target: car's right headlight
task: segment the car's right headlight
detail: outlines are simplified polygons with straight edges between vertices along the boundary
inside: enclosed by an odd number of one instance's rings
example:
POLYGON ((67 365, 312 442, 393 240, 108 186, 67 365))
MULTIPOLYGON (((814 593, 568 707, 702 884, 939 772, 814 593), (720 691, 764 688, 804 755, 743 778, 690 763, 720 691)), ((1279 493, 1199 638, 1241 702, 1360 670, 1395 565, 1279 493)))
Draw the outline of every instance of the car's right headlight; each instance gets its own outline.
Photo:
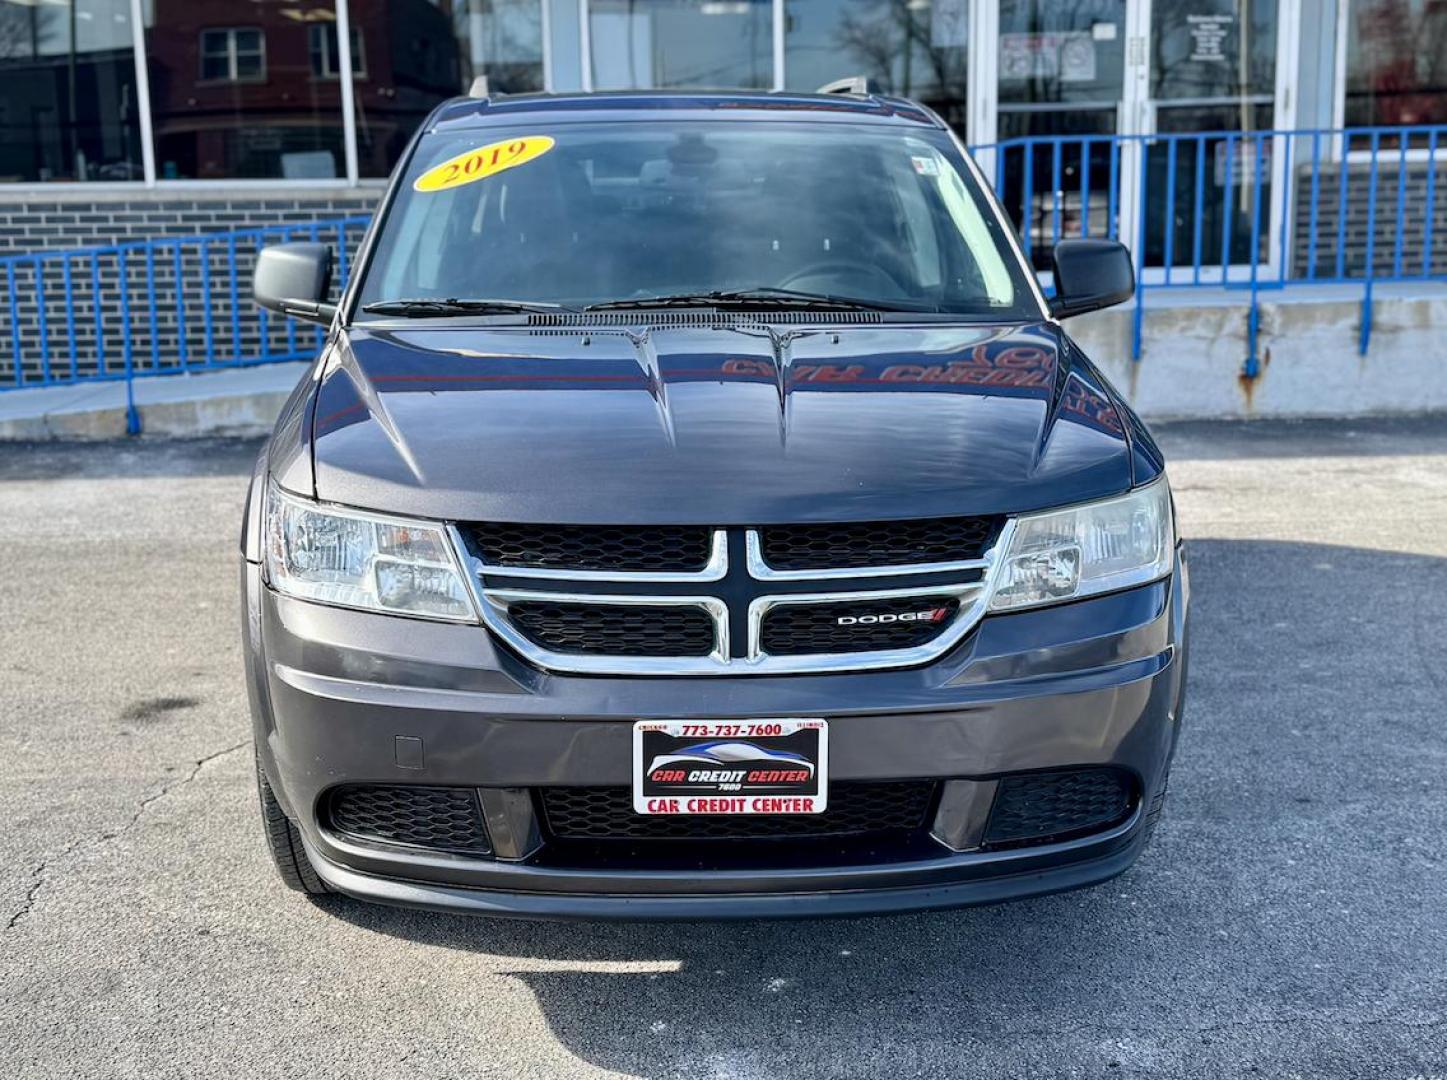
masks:
POLYGON ((1170 573, 1173 565, 1175 540, 1170 491, 1165 476, 1123 496, 1018 518, 996 574, 990 610, 1005 611, 1066 601, 1154 581, 1170 573))
POLYGON ((271 482, 266 495, 265 557, 268 583, 279 592, 302 599, 384 613, 456 621, 476 621, 475 608, 456 561, 449 538, 441 524, 367 513, 359 510, 318 504, 289 495, 271 482))

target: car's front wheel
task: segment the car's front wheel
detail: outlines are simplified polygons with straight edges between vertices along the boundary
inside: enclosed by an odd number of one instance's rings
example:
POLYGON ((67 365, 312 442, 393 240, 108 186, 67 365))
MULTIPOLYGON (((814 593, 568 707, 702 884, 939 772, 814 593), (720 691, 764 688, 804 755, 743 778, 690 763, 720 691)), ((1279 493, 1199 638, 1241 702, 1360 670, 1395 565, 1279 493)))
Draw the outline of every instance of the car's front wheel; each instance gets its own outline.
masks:
POLYGON ((303 847, 299 830, 283 811, 269 784, 258 759, 256 768, 257 782, 264 833, 272 859, 281 878, 289 888, 311 895, 322 895, 331 891, 314 870, 303 847))

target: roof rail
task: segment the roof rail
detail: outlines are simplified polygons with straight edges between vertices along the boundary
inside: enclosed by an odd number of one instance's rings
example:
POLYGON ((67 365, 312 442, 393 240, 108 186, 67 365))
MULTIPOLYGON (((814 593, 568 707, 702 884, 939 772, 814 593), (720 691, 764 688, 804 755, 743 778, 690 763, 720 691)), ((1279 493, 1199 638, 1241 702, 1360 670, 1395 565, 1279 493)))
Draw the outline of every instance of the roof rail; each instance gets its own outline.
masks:
POLYGON ((468 98, 487 100, 490 96, 488 79, 486 75, 478 75, 473 79, 468 92, 468 98))
POLYGON ((816 92, 822 94, 837 94, 870 95, 876 93, 877 89, 867 76, 855 75, 830 82, 819 88, 816 92))

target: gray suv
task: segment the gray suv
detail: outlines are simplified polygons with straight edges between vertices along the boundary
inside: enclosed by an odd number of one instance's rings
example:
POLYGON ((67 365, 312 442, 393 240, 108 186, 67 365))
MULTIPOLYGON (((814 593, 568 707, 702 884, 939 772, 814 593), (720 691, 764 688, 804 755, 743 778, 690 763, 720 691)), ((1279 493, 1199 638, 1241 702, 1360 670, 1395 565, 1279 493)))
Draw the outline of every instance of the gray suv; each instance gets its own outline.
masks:
POLYGON ((921 105, 847 86, 842 93, 613 94, 452 100, 433 112, 402 158, 338 303, 328 293, 333 253, 317 243, 268 247, 258 261, 253 291, 263 306, 328 326, 324 348, 285 408, 254 472, 243 529, 244 642, 265 831, 281 876, 296 890, 496 915, 647 918, 842 914, 932 908, 1009 899, 1103 882, 1133 863, 1160 812, 1183 707, 1188 580, 1161 453, 1142 424, 1059 324, 1133 294, 1130 256, 1107 240, 1063 241, 1054 252, 1054 297, 1044 296, 992 194, 948 127, 921 105))

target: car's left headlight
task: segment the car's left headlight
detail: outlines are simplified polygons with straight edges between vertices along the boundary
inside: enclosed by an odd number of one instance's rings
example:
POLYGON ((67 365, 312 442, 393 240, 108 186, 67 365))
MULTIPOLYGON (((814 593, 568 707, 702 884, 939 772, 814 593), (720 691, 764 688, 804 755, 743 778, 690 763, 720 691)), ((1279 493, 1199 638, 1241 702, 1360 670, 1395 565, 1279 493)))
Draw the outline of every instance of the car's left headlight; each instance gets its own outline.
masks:
POLYGON ((1012 610, 1075 599, 1150 582, 1169 574, 1173 566, 1175 539, 1170 490, 1164 475, 1151 483, 1122 496, 1043 513, 1019 516, 1014 522, 1012 534, 997 571, 990 611, 1012 610))
POLYGON ((265 557, 268 581, 278 591, 301 599, 385 613, 454 621, 476 622, 476 612, 447 535, 441 525, 315 504, 284 493, 274 483, 267 486, 265 557))

